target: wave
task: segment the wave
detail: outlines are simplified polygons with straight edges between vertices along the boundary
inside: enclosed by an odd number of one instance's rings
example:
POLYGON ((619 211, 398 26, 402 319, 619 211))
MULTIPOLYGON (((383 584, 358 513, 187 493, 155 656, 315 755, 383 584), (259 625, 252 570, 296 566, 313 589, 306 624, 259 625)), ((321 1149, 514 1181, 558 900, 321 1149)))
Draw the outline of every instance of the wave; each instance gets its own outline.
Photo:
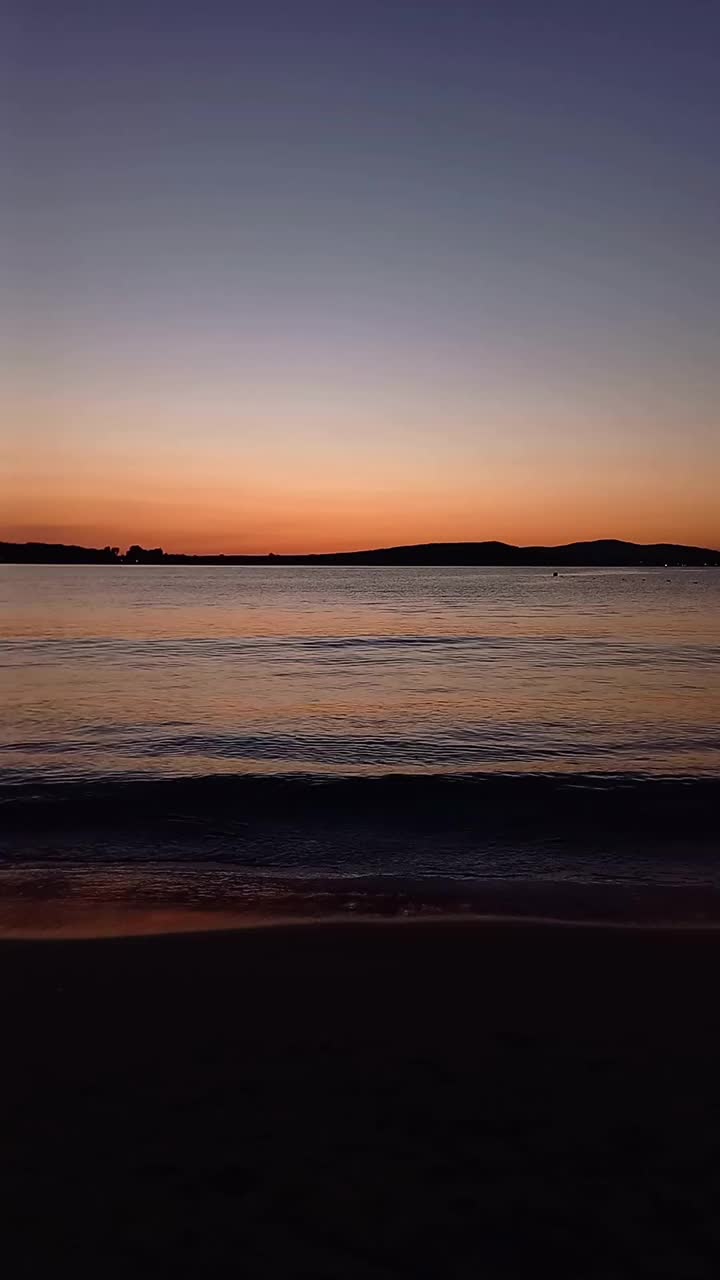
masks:
POLYGON ((164 824, 215 822, 220 817, 241 821, 302 820, 382 822, 411 827, 429 823, 481 833, 525 831, 549 834, 571 831, 675 834, 690 837, 716 833, 720 799, 720 777, 671 777, 628 774, 539 774, 507 773, 338 775, 241 773, 232 775, 148 777, 133 774, 77 781, 12 776, 0 777, 0 818, 4 832, 58 829, 102 824, 120 830, 164 824))
POLYGON ((75 660, 105 664, 108 660, 162 662, 172 659, 185 661, 252 657, 272 662, 288 654, 314 663, 319 656, 342 654, 385 662, 389 656, 406 654, 413 659, 418 651, 466 650, 474 661, 494 661, 498 655, 535 660, 543 665, 564 666, 569 660, 587 666, 617 665, 645 667, 661 659, 674 665, 711 666, 720 658, 720 646, 715 642, 624 640, 593 635, 568 637, 560 634, 436 633, 415 634, 410 632, 397 634, 339 635, 273 635, 200 637, 196 636, 152 637, 140 639, 134 636, 28 636, 0 640, 0 659, 4 667, 75 660))

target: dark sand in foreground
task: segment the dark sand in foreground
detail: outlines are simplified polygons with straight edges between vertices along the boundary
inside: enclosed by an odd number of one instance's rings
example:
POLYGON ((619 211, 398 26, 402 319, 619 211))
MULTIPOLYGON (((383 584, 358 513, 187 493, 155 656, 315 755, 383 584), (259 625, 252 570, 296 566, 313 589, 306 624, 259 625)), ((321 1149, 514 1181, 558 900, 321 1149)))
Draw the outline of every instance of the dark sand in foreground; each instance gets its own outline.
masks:
POLYGON ((398 1277, 713 1277, 720 1273, 720 1047, 716 1006, 720 934, 500 925, 407 923, 298 926, 189 936, 0 944, 3 1049, 3 1254, 8 1277, 89 1273, 99 1276, 398 1277))

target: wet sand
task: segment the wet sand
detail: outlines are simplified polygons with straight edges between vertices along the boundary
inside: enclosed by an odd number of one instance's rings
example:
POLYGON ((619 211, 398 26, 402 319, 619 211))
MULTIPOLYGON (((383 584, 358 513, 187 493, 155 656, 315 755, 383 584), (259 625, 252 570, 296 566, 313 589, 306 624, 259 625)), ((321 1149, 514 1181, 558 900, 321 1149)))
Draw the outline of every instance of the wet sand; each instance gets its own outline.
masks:
POLYGON ((0 943, 3 1126, 2 1159, 3 1250, 12 1277, 48 1274, 328 1277, 655 1277, 711 1277, 720 1272, 720 1035, 717 1011, 720 936, 709 932, 404 922, 301 925, 188 935, 0 943))

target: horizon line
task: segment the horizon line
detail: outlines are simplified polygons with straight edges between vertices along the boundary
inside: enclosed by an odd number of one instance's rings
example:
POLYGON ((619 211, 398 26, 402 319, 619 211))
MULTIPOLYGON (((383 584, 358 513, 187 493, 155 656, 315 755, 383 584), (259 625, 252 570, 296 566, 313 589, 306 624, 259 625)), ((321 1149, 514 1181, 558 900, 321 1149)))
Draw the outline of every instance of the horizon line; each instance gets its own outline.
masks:
POLYGON ((342 550, 290 552, 280 551, 185 551, 168 550, 160 545, 150 546, 131 542, 124 551, 108 543, 101 547, 72 542, 31 539, 21 541, 0 538, 0 545, 19 549, 26 548, 70 549, 92 553, 111 553, 119 559, 126 559, 131 551, 135 550, 144 555, 161 555, 168 558, 271 560, 299 560, 365 556, 397 553, 420 552, 426 549, 440 550, 482 548, 495 548, 518 553, 560 552, 573 548, 610 546, 631 548, 637 550, 663 548, 705 552, 720 557, 720 549, 712 546, 661 540, 642 542, 615 537, 598 537, 551 543, 513 543, 501 539, 437 540, 367 546, 342 550))

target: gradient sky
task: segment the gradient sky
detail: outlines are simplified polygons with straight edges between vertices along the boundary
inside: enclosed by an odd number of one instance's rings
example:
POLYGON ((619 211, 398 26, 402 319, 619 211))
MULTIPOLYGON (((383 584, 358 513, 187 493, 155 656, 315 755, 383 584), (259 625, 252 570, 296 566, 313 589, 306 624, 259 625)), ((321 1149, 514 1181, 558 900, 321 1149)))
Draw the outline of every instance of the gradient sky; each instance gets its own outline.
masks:
POLYGON ((466 0, 66 1, 15 0, 3 41, 2 168, 10 180, 3 230, 3 349, 0 537, 127 545, 131 541, 190 551, 301 551, 430 540, 500 538, 515 542, 554 542, 599 535, 720 545, 720 5, 713 0, 466 0))

